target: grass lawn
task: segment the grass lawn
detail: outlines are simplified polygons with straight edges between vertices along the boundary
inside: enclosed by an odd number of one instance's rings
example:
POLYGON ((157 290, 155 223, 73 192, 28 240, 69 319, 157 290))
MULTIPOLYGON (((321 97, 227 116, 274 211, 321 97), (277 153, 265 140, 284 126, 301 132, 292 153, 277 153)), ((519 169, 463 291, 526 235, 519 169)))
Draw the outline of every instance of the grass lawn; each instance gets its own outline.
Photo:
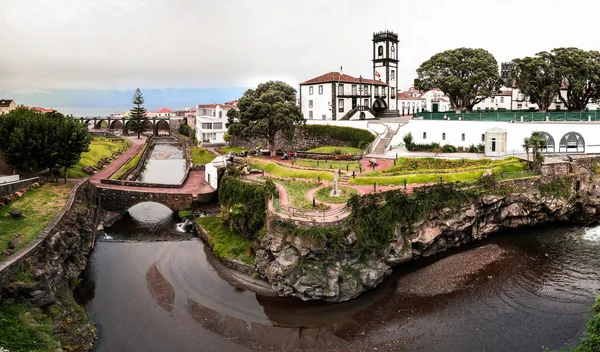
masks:
POLYGON ((332 154, 335 150, 339 150, 342 154, 362 154, 363 150, 362 150, 358 148, 351 147, 329 146, 324 146, 320 147, 308 150, 307 152, 316 153, 327 153, 332 154))
POLYGON ((358 191, 353 188, 341 186, 337 186, 340 193, 341 194, 337 197, 330 196, 334 186, 328 186, 320 189, 315 193, 315 198, 320 201, 328 203, 347 203, 352 195, 358 194, 358 191))
POLYGON ((81 168, 87 166, 96 166, 98 161, 105 157, 111 157, 113 153, 121 149, 126 150, 130 148, 130 144, 125 142, 120 142, 123 140, 115 140, 111 141, 105 137, 101 140, 94 138, 90 144, 89 151, 82 154, 79 162, 72 168, 67 171, 68 178, 86 178, 90 176, 82 171, 81 168))
POLYGON ((217 156, 204 148, 200 147, 191 147, 191 152, 193 160, 193 164, 196 165, 204 165, 209 163, 217 156))
POLYGON ((478 159, 462 159, 454 160, 431 158, 397 158, 396 164, 385 170, 366 173, 365 176, 387 176, 402 175, 420 173, 446 173, 472 171, 486 169, 503 165, 520 163, 519 158, 510 157, 502 160, 478 159))
POLYGON ((119 168, 113 175, 111 175, 110 179, 117 180, 126 172, 137 164, 145 150, 147 146, 146 142, 139 150, 135 156, 130 160, 119 168))
POLYGON ((42 312, 41 308, 34 308, 28 305, 21 303, 9 303, 5 301, 0 303, 0 335, 0 346, 9 351, 55 351, 60 350, 61 344, 54 332, 54 325, 52 320, 42 312))
POLYGON ((313 182, 297 181, 275 179, 273 181, 282 185, 286 189, 291 205, 296 208, 307 209, 314 209, 312 206, 312 201, 305 198, 305 194, 310 190, 314 188, 318 187, 318 184, 313 182))
MULTIPOLYGON (((16 234, 22 234, 23 236, 21 245, 14 249, 15 252, 37 237, 65 205, 69 197, 70 192, 73 186, 61 184, 45 184, 39 188, 31 190, 23 197, 1 208, 0 209, 0 244, 0 253, 8 248, 8 244, 16 234), (19 218, 12 218, 8 213, 9 210, 15 208, 23 210, 23 215, 19 218)), ((0 254, 0 261, 6 258, 0 254)))
POLYGON ((358 161, 328 161, 326 162, 322 160, 302 159, 297 159, 294 163, 301 166, 330 170, 335 170, 339 169, 343 171, 349 171, 354 170, 358 171, 360 165, 358 161))
POLYGON ((273 162, 263 160, 254 158, 252 160, 252 167, 255 169, 264 169, 268 173, 274 176, 280 177, 291 178, 296 178, 318 180, 318 176, 322 180, 327 180, 332 181, 334 176, 332 172, 324 171, 306 170, 290 168, 279 165, 273 162))
MULTIPOLYGON (((362 176, 354 179, 350 179, 349 183, 356 185, 373 185, 374 181, 379 185, 399 185, 403 184, 405 179, 408 184, 435 183, 440 181, 440 175, 444 182, 458 182, 456 181, 466 182, 473 181, 480 177, 485 172, 485 168, 480 170, 452 173, 435 173, 409 174, 394 176, 362 176)), ((526 163, 513 163, 492 168, 492 172, 496 174, 520 171, 524 170, 526 167, 526 163)))
POLYGON ((218 149, 221 153, 225 154, 232 153, 240 153, 244 151, 244 150, 251 151, 251 148, 234 147, 228 146, 230 147, 219 147, 218 149))
POLYGON ((210 246, 214 254, 217 258, 224 259, 237 260, 250 265, 254 265, 254 258, 251 254, 251 249, 253 246, 253 242, 244 238, 243 236, 233 231, 227 226, 221 222, 222 221, 215 216, 207 216, 195 220, 206 229, 210 235, 210 246))

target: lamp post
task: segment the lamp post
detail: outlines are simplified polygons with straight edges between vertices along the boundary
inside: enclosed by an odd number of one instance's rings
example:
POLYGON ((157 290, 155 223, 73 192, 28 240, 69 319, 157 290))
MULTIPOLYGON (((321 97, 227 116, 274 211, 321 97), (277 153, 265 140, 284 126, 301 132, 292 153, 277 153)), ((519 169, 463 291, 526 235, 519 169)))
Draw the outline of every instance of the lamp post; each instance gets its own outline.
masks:
POLYGON ((360 107, 361 105, 360 99, 362 98, 363 88, 363 83, 362 85, 363 79, 361 74, 359 77, 359 98, 360 96, 358 104, 360 107))

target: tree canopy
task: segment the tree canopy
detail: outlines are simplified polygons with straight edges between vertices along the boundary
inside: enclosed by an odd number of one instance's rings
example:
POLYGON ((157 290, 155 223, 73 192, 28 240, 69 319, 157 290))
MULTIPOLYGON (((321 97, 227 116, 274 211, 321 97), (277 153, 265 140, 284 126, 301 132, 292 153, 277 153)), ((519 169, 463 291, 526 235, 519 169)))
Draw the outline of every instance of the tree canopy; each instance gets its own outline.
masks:
POLYGON ((435 54, 417 69, 417 78, 414 83, 415 89, 428 90, 434 88, 438 88, 448 96, 453 107, 458 111, 465 109, 470 112, 475 105, 493 94, 501 84, 497 62, 492 54, 483 49, 459 48, 435 54))
POLYGON ((277 133, 281 133, 290 138, 293 136, 294 126, 304 121, 300 109, 296 104, 296 90, 292 87, 285 83, 280 81, 268 81, 259 85, 255 90, 251 89, 246 91, 238 103, 239 111, 230 110, 228 114, 228 132, 231 136, 235 136, 244 139, 255 138, 255 137, 268 139, 271 155, 275 155, 276 150, 275 143, 275 138, 277 133))
POLYGON ((0 151, 5 162, 15 169, 28 170, 35 170, 50 169, 52 176, 56 168, 63 168, 66 182, 66 171, 78 163, 82 153, 88 151, 91 138, 85 125, 68 116, 55 112, 43 114, 23 107, 19 107, 0 118, 0 135, 8 137, 0 139, 0 151))
POLYGON ((559 98, 569 110, 578 111, 583 111, 589 102, 600 98, 600 53, 597 51, 587 51, 576 48, 558 48, 551 51, 551 56, 552 62, 557 73, 566 90, 566 94, 558 94, 559 98))
POLYGON ((545 52, 541 52, 534 57, 528 57, 513 60, 515 65, 511 74, 512 79, 516 87, 525 95, 529 97, 530 102, 538 105, 540 111, 547 111, 554 100, 560 89, 561 83, 561 78, 558 74, 554 66, 551 55, 545 52))
POLYGON ((140 138, 140 135, 147 130, 146 121, 147 123, 146 108, 142 107, 144 103, 144 99, 140 88, 137 88, 134 94, 133 100, 132 102, 135 106, 130 110, 129 123, 129 129, 135 133, 137 133, 137 137, 140 138))

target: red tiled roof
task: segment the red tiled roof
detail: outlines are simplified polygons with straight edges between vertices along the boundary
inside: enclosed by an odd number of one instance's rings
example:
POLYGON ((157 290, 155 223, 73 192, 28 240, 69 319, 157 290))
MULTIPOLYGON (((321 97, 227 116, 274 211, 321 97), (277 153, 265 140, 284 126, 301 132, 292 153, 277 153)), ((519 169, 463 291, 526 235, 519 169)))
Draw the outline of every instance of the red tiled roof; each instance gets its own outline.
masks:
POLYGON ((413 93, 405 92, 399 92, 397 98, 399 100, 417 100, 421 99, 421 94, 416 95, 418 96, 413 96, 413 93))
POLYGON ((37 111, 43 113, 51 112, 55 111, 55 110, 51 108, 49 109, 38 107, 31 107, 30 110, 37 111))
MULTIPOLYGON (((313 84, 334 82, 353 83, 361 83, 360 79, 348 75, 342 74, 338 72, 330 72, 301 83, 299 85, 309 85, 313 84)), ((362 78, 362 84, 375 85, 387 86, 387 84, 381 81, 362 78)))
POLYGON ((494 96, 512 96, 512 90, 503 90, 505 91, 500 91, 495 93, 494 96))
POLYGON ((223 109, 235 109, 237 105, 233 105, 229 104, 230 102, 229 103, 221 104, 198 104, 197 107, 203 109, 214 109, 218 106, 219 106, 223 109))
POLYGON ((157 113, 172 113, 173 111, 169 109, 165 108, 160 109, 162 110, 157 111, 157 113))

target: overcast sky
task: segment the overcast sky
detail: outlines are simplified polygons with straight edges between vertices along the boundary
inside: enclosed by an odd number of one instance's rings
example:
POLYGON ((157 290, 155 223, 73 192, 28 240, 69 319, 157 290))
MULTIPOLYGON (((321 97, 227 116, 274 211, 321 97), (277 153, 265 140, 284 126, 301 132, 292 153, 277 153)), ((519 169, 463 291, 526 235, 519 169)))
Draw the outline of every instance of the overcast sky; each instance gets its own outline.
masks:
POLYGON ((0 23, 0 93, 5 99, 10 94, 44 93, 60 90, 107 89, 111 90, 185 88, 230 88, 251 87, 262 81, 273 79, 283 80, 296 87, 300 82, 343 67, 346 74, 372 78, 372 33, 386 28, 399 33, 400 85, 404 89, 411 85, 418 65, 436 52, 458 47, 481 47, 491 52, 499 62, 562 46, 574 46, 586 49, 600 49, 596 33, 600 4, 596 1, 507 0, 499 1, 471 0, 390 0, 367 1, 363 0, 220 0, 216 1, 168 0, 2 0, 0 23))

